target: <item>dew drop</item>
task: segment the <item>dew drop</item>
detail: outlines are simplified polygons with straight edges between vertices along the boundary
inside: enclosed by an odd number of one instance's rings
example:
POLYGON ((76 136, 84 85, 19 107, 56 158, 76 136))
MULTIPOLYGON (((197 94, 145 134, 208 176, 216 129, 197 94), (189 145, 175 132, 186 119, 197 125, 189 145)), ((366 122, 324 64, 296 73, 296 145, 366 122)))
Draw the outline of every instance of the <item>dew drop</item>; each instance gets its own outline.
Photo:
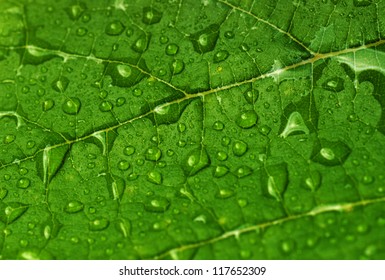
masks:
POLYGON ((62 108, 63 112, 69 115, 74 115, 78 114, 79 111, 81 106, 81 102, 78 98, 74 97, 70 97, 72 98, 69 98, 63 103, 62 108))
POLYGON ((140 89, 134 89, 133 94, 135 97, 138 97, 142 95, 143 93, 144 92, 140 89))
POLYGON ((75 201, 71 201, 65 206, 64 211, 71 214, 74 213, 76 213, 82 211, 84 207, 83 203, 79 202, 81 201, 73 200, 75 201))
POLYGON ((179 49, 178 45, 174 44, 170 44, 168 45, 167 45, 165 53, 170 56, 176 55, 177 54, 179 49))
POLYGON ((294 241, 292 240, 287 240, 282 242, 281 243, 281 250, 286 254, 290 254, 295 249, 296 245, 294 241))
POLYGON ((242 208, 246 207, 248 205, 248 201, 245 199, 238 199, 238 201, 237 201, 239 206, 242 208))
POLYGON ((258 116, 255 111, 251 110, 244 112, 237 118, 236 122, 239 127, 247 129, 252 127, 257 123, 258 117, 258 116))
POLYGON ((201 31, 191 35, 191 41, 193 45, 194 50, 198 53, 202 54, 213 50, 215 47, 219 34, 219 25, 215 24, 213 24, 202 30, 201 31))
POLYGON ((123 64, 118 64, 116 68, 117 68, 118 74, 124 78, 129 78, 127 77, 131 76, 132 70, 131 72, 131 67, 127 65, 123 64))
POLYGON ((252 105, 258 100, 259 96, 259 91, 257 90, 249 90, 244 93, 244 97, 248 103, 252 105))
POLYGON ((172 73, 176 75, 176 74, 180 74, 184 69, 185 65, 183 61, 179 59, 175 59, 172 64, 172 73))
POLYGON ((1 188, 0 189, 0 200, 2 200, 6 197, 8 193, 7 189, 1 188))
POLYGON ((169 200, 165 198, 161 197, 157 197, 148 201, 145 205, 145 209, 150 212, 164 212, 169 208, 170 204, 169 200))
POLYGON ((238 178, 241 178, 251 175, 253 171, 249 166, 247 166, 243 165, 245 166, 240 166, 240 167, 236 169, 235 174, 238 178))
POLYGON ((217 159, 221 161, 223 161, 227 160, 228 156, 228 155, 227 153, 223 151, 219 151, 217 154, 217 159))
POLYGON ((220 131, 224 129, 225 125, 220 121, 216 121, 215 123, 214 121, 213 128, 215 130, 220 131))
POLYGON ((12 134, 9 134, 5 136, 3 140, 4 145, 5 144, 9 144, 15 141, 16 137, 16 136, 12 134))
POLYGON ((206 167, 210 165, 210 159, 205 148, 203 147, 191 151, 187 157, 186 163, 184 166, 185 171, 187 175, 192 176, 194 175, 206 167))
POLYGON ((322 179, 321 174, 319 171, 315 170, 312 171, 311 170, 307 177, 306 176, 304 182, 306 188, 311 190, 313 192, 317 190, 320 187, 322 179))
POLYGON ((16 202, 12 202, 5 205, 0 205, 0 221, 4 222, 6 224, 10 224, 17 220, 19 218, 27 211, 28 207, 29 206, 16 202))
POLYGON ((86 28, 81 27, 76 30, 76 35, 80 36, 81 37, 86 35, 88 31, 86 28))
POLYGON ((213 176, 217 178, 219 178, 225 176, 229 171, 229 170, 226 166, 220 165, 215 168, 213 176))
POLYGON ((126 103, 126 99, 124 97, 120 97, 116 99, 116 106, 120 107, 124 105, 126 103))
POLYGON ((213 61, 215 62, 213 63, 218 63, 224 61, 228 58, 229 54, 229 52, 225 50, 221 50, 216 53, 215 53, 213 61))
POLYGON ((94 231, 98 231, 106 229, 109 225, 109 220, 108 220, 105 218, 99 218, 89 222, 89 230, 94 231))
POLYGON ((131 47, 132 49, 133 50, 138 53, 142 53, 146 51, 148 47, 150 40, 150 35, 144 34, 138 38, 131 47))
POLYGON ((367 185, 368 185, 374 182, 374 177, 370 175, 364 175, 362 179, 362 182, 367 185))
POLYGON ((186 129, 186 125, 183 123, 179 123, 177 126, 178 131, 181 133, 183 133, 186 129))
POLYGON ((64 76, 60 76, 59 78, 53 81, 51 85, 52 87, 55 91, 60 93, 65 92, 69 84, 69 79, 64 76))
POLYGON ((239 157, 245 154, 248 149, 248 145, 244 141, 238 140, 236 141, 234 141, 232 147, 233 154, 239 157))
POLYGON ((22 178, 18 180, 17 185, 18 188, 26 189, 27 188, 30 186, 30 180, 27 178, 22 178))
POLYGON ((169 38, 168 37, 163 35, 164 36, 161 36, 159 40, 161 44, 166 44, 169 40, 169 38))
POLYGON ((157 23, 161 20, 162 16, 162 13, 159 11, 151 7, 144 7, 143 10, 142 22, 145 24, 149 25, 157 23))
POLYGON ((117 20, 110 23, 106 26, 105 31, 107 35, 114 36, 120 35, 124 31, 125 27, 121 22, 117 20))
POLYGON ((259 131, 261 134, 266 136, 269 135, 270 131, 271 133, 271 129, 270 127, 266 125, 262 125, 261 127, 260 125, 259 131))
POLYGON ((161 150, 157 147, 153 147, 148 149, 147 150, 145 154, 145 158, 148 160, 153 161, 158 161, 160 158, 162 154, 161 150))
POLYGON ((219 198, 224 199, 231 197, 234 195, 234 191, 230 189, 226 188, 221 188, 218 192, 216 196, 219 198))
POLYGON ((326 90, 335 92, 339 92, 343 90, 344 88, 344 80, 340 77, 335 77, 330 79, 329 79, 322 84, 322 87, 326 90))
POLYGON ((239 47, 241 51, 246 52, 250 50, 250 48, 246 43, 242 43, 239 47))
POLYGON ((48 99, 44 101, 43 101, 42 105, 42 109, 45 113, 46 112, 52 109, 53 108, 55 103, 54 102, 52 99, 48 99))
POLYGON ((113 104, 111 102, 107 101, 102 101, 99 105, 99 110, 102 112, 108 112, 112 110, 113 108, 113 104))
POLYGON ((118 164, 118 169, 123 171, 128 170, 130 166, 129 162, 125 160, 121 160, 118 164))
POLYGON ((80 2, 81 3, 75 4, 73 5, 68 8, 66 8, 66 11, 71 20, 75 20, 79 19, 86 9, 86 8, 85 4, 80 2))
POLYGON ((162 174, 159 172, 155 170, 150 171, 147 175, 147 180, 152 183, 159 185, 162 183, 163 177, 162 179, 162 174))
POLYGON ((228 136, 223 136, 221 140, 221 145, 225 147, 226 147, 230 144, 231 140, 228 136))
POLYGON ((226 31, 224 34, 225 38, 230 39, 234 38, 234 32, 230 31, 226 31))
POLYGON ((129 156, 135 153, 135 147, 134 147, 130 145, 131 146, 126 146, 123 150, 124 155, 129 156))

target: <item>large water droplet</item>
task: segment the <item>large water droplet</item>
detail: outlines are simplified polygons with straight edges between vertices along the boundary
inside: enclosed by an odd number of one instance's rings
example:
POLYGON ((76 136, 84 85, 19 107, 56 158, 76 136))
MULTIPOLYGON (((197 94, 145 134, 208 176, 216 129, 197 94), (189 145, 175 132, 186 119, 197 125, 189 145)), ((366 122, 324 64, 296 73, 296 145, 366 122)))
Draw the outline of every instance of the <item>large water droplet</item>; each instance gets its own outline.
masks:
POLYGON ((147 175, 147 180, 152 183, 159 185, 162 183, 163 177, 162 179, 162 174, 159 172, 155 170, 150 171, 147 175))
POLYGON ((329 141, 325 139, 320 139, 320 141, 316 143, 313 149, 312 155, 311 157, 312 161, 328 166, 332 166, 339 165, 343 164, 352 151, 346 144, 341 141, 329 141))
POLYGON ((65 212, 70 213, 76 213, 82 211, 84 207, 83 203, 79 202, 81 201, 73 200, 75 201, 71 201, 64 207, 65 212))
POLYGON ((169 208, 170 204, 169 200, 163 197, 157 197, 153 198, 146 203, 145 204, 145 208, 147 211, 154 212, 164 212, 169 208))
POLYGON ((76 97, 73 97, 69 98, 64 102, 62 106, 62 111, 63 109, 64 113, 71 115, 77 115, 80 110, 81 105, 81 101, 77 98, 76 97))
POLYGON ((282 200, 282 195, 286 189, 287 188, 288 180, 288 174, 287 165, 286 163, 283 163, 279 164, 267 166, 265 169, 266 185, 265 193, 267 196, 275 198, 278 202, 282 200))
POLYGON ((244 112, 237 118, 236 122, 239 127, 244 128, 250 128, 254 126, 257 122, 258 118, 258 116, 254 110, 251 110, 244 112))
POLYGON ((309 134, 309 130, 304 121, 300 113, 298 112, 294 112, 290 114, 290 115, 286 125, 280 136, 284 138, 288 137, 289 135, 295 133, 293 134, 302 133, 309 134))
POLYGON ((48 99, 44 101, 43 101, 42 105, 42 109, 45 113, 46 112, 52 109, 53 108, 55 103, 54 102, 52 99, 48 99))
POLYGON ((190 176, 194 175, 206 167, 210 165, 210 159, 205 148, 201 147, 191 151, 187 157, 186 163, 184 166, 185 171, 188 176, 190 176))
POLYGON ((22 216, 28 208, 28 206, 24 204, 16 202, 11 202, 13 203, 0 203, 0 221, 1 221, 6 224, 10 224, 12 223, 22 216))
POLYGON ((230 53, 226 50, 221 50, 216 53, 215 53, 213 61, 215 62, 213 63, 218 63, 224 61, 228 58, 229 54, 230 53))
POLYGON ((27 178, 22 178, 18 180, 17 185, 18 188, 26 189, 27 188, 30 186, 30 180, 27 178))
POLYGON ((150 41, 151 35, 149 34, 142 34, 134 43, 131 47, 132 49, 133 50, 138 53, 142 53, 146 51, 148 47, 150 41))
POLYGON ((248 145, 244 141, 238 140, 236 141, 234 141, 232 147, 233 154, 239 157, 245 154, 248 149, 248 145))
POLYGON ((118 64, 116 68, 118 73, 118 74, 125 78, 127 78, 132 74, 131 67, 127 65, 123 64, 119 64, 119 66, 118 64))
POLYGON ((147 150, 145 154, 145 158, 148 160, 153 161, 158 161, 161 157, 162 153, 160 149, 157 147, 152 147, 148 149, 147 150))
POLYGON ((191 41, 193 45, 195 51, 201 54, 211 51, 214 49, 219 35, 219 25, 215 24, 209 26, 201 31, 191 35, 191 41))
POLYGON ((109 225, 109 220, 108 220, 105 218, 99 218, 89 222, 89 230, 94 231, 98 231, 106 229, 109 225))
POLYGON ((116 20, 108 24, 105 29, 106 34, 111 36, 115 36, 119 35, 124 32, 125 27, 120 21, 116 20))
POLYGON ((149 25, 157 23, 161 20, 162 16, 162 13, 159 11, 151 7, 144 7, 143 10, 143 15, 142 19, 143 23, 149 25))

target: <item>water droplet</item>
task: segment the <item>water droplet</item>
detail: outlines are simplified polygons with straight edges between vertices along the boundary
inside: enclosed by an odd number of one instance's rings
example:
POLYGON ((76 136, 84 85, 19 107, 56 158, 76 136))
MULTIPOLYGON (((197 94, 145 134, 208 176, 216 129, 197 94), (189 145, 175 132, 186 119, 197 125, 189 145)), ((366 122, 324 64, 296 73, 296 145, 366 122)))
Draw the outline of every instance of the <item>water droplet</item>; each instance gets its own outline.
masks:
POLYGON ((28 208, 28 206, 27 205, 16 202, 10 202, 12 203, 4 204, 0 204, 0 221, 4 222, 6 224, 10 224, 12 223, 22 216, 28 208))
POLYGON ((316 170, 312 170, 309 174, 304 181, 306 189, 307 188, 314 192, 315 191, 320 187, 322 178, 320 172, 316 170))
POLYGON ((21 247, 25 248, 26 247, 28 246, 29 242, 27 240, 23 239, 22 238, 19 242, 21 247))
POLYGON ((168 37, 163 35, 164 36, 159 37, 161 38, 159 39, 161 44, 166 44, 169 40, 169 38, 168 37))
POLYGON ((174 44, 169 44, 168 46, 167 44, 166 51, 165 50, 166 54, 172 56, 178 53, 179 48, 178 45, 174 44))
POLYGON ((99 110, 102 112, 108 112, 112 110, 113 108, 113 104, 111 102, 107 101, 102 101, 99 105, 99 110))
POLYGON ((0 189, 0 200, 2 200, 6 197, 8 192, 7 189, 1 188, 0 189))
POLYGON ((374 177, 370 175, 364 175, 362 179, 362 182, 365 184, 370 184, 374 182, 374 177))
POLYGON ((70 97, 72 98, 69 98, 63 103, 62 108, 63 112, 69 115, 77 115, 80 110, 81 105, 81 101, 78 98, 74 97, 70 97))
POLYGON ((213 50, 215 47, 219 34, 219 25, 215 24, 213 24, 202 30, 201 31, 191 35, 191 41, 193 45, 194 50, 198 53, 202 54, 213 50))
POLYGON ((3 142, 5 144, 9 144, 15 141, 16 137, 16 136, 12 134, 9 134, 5 136, 3 142))
POLYGON ((248 201, 245 199, 238 199, 238 201, 237 201, 239 206, 242 208, 246 207, 248 205, 248 201))
POLYGON ((257 90, 249 90, 244 93, 244 97, 248 103, 252 105, 258 100, 259 96, 259 91, 257 90))
POLYGON ((225 146, 226 147, 230 144, 231 140, 228 136, 224 136, 223 138, 222 136, 221 142, 222 146, 225 146))
POLYGON ((205 148, 203 147, 191 151, 187 157, 186 163, 184 167, 185 171, 187 175, 192 176, 194 175, 206 167, 210 165, 210 159, 205 148))
POLYGON ((234 38, 234 32, 230 31, 226 31, 224 34, 225 38, 230 39, 234 38))
POLYGON ((295 240, 286 240, 281 243, 281 249, 285 254, 289 254, 294 251, 294 250, 296 246, 295 242, 293 241, 295 240))
POLYGON ((65 206, 64 211, 68 213, 76 213, 82 211, 84 207, 83 203, 79 202, 81 201, 73 200, 75 201, 71 201, 65 206))
POLYGON ((89 222, 89 230, 94 231, 98 231, 106 229, 109 225, 109 220, 108 220, 105 218, 99 218, 89 222))
POLYGON ((218 63, 224 61, 228 58, 229 54, 229 52, 225 50, 221 50, 216 53, 215 53, 213 61, 215 62, 213 63, 218 63))
POLYGON ((271 197, 275 198, 278 202, 282 200, 282 195, 286 189, 287 188, 288 180, 288 174, 287 165, 286 163, 282 163, 280 164, 272 165, 268 166, 265 168, 266 186, 265 194, 270 197, 271 197))
POLYGON ((149 25, 157 23, 161 20, 162 16, 162 13, 159 11, 151 7, 144 7, 143 10, 143 15, 142 19, 143 23, 149 25))
POLYGON ((123 171, 128 170, 130 166, 129 162, 125 160, 121 160, 118 164, 118 169, 123 171))
POLYGON ((135 97, 138 97, 142 95, 143 93, 144 92, 140 89, 134 89, 133 94, 135 97))
POLYGON ((223 199, 231 197, 234 195, 234 191, 230 189, 226 188, 222 188, 218 191, 217 196, 217 197, 223 199))
POLYGON ((138 177, 138 175, 134 173, 132 173, 128 175, 128 180, 133 181, 137 179, 138 177))
POLYGON ((258 118, 258 116, 254 110, 250 110, 245 112, 244 112, 240 115, 236 121, 237 125, 242 128, 246 128, 245 129, 253 127, 257 122, 258 118))
POLYGON ((229 170, 226 166, 220 165, 215 168, 213 176, 217 178, 219 178, 225 176, 229 171, 229 170))
POLYGON ((240 50, 244 52, 246 52, 250 50, 250 46, 249 48, 248 44, 244 43, 242 43, 239 47, 240 50))
POLYGON ((81 37, 86 35, 88 31, 86 28, 81 27, 76 30, 76 34, 81 37))
POLYGON ((55 103, 54 102, 52 99, 48 99, 44 101, 43 101, 42 105, 42 109, 45 113, 46 112, 52 109, 53 108, 55 103))
POLYGON ((60 93, 65 92, 69 84, 69 79, 64 76, 60 76, 59 78, 53 81, 51 85, 52 87, 55 91, 60 93))
POLYGON ((125 26, 119 21, 117 20, 110 23, 106 26, 105 31, 107 35, 115 36, 119 35, 124 32, 125 26))
POLYGON ((172 73, 176 75, 176 74, 180 74, 184 69, 185 65, 183 61, 179 59, 175 59, 172 64, 172 73))
POLYGON ((248 149, 248 144, 240 140, 236 140, 238 141, 234 141, 232 147, 233 154, 239 157, 245 154, 248 149))
POLYGON ((145 158, 148 160, 153 161, 158 161, 160 158, 162 154, 161 150, 157 147, 152 147, 148 149, 147 150, 145 154, 145 158))
POLYGON ((135 147, 134 147, 130 145, 131 146, 127 146, 123 149, 123 153, 127 156, 129 156, 135 153, 135 147))
POLYGON ((145 204, 145 209, 150 212, 164 212, 169 208, 170 204, 169 200, 165 198, 161 197, 157 197, 152 199, 145 204))
POLYGON ((259 131, 261 134, 266 136, 271 132, 271 128, 270 127, 266 125, 262 125, 261 127, 260 125, 259 131))
POLYGON ((186 125, 183 123, 179 123, 177 126, 178 131, 181 133, 183 133, 186 129, 186 125))
POLYGON ((246 165, 242 166, 236 169, 235 174, 238 178, 242 178, 252 174, 253 170, 248 166, 244 166, 246 165))
POLYGON ((30 89, 28 86, 24 86, 23 88, 22 86, 22 93, 28 93, 30 89))
POLYGON ((143 34, 137 39, 131 47, 132 49, 133 50, 138 53, 142 53, 146 51, 148 47, 150 40, 150 34, 143 34))
POLYGON ((4 180, 7 181, 9 181, 11 177, 9 174, 5 174, 4 176, 4 180))
POLYGON ((118 107, 122 106, 126 103, 126 99, 124 97, 120 97, 116 99, 116 104, 118 107))
POLYGON ((22 178, 18 180, 17 185, 18 188, 26 189, 27 188, 30 186, 30 180, 27 178, 22 178))
POLYGON ((70 19, 74 20, 78 20, 84 12, 86 9, 85 3, 79 2, 78 3, 71 6, 65 9, 67 13, 70 18, 70 19))
POLYGON ((226 152, 222 151, 219 151, 217 154, 217 159, 221 161, 223 161, 227 160, 228 156, 226 152))
POLYGON ((30 149, 34 148, 36 144, 35 141, 28 141, 26 146, 29 150, 30 149))
POLYGON ((298 132, 306 134, 309 134, 309 130, 304 121, 300 113, 298 112, 292 112, 289 117, 286 125, 284 129, 280 135, 280 137, 286 138, 287 137, 291 134, 293 133, 297 134, 298 132))
POLYGON ((225 125, 220 121, 216 121, 215 123, 214 121, 213 128, 215 130, 220 131, 224 129, 225 125))
POLYGON ((335 92, 339 92, 343 90, 344 88, 344 81, 342 78, 338 77, 334 77, 329 79, 322 84, 322 87, 326 90, 335 92))
POLYGON ((373 0, 354 0, 353 3, 355 7, 365 7, 371 5, 372 1, 373 0))
POLYGON ((162 183, 163 177, 162 179, 162 174, 159 172, 155 170, 150 171, 147 175, 147 180, 152 183, 159 185, 162 183))
POLYGON ((317 162, 326 166, 332 166, 339 165, 343 164, 352 151, 346 144, 341 141, 329 141, 325 139, 320 139, 319 143, 316 143, 313 149, 312 155, 311 157, 312 161, 317 162))

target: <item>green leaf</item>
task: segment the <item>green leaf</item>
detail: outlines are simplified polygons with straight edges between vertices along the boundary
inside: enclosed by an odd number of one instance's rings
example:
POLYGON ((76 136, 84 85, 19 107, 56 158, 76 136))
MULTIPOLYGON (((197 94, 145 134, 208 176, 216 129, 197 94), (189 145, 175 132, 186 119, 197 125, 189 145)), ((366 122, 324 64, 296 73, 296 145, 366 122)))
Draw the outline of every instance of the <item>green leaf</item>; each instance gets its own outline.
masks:
POLYGON ((0 256, 4 259, 381 259, 385 258, 385 128, 385 14, 385 2, 377 0, 351 1, 319 0, 271 1, 210 0, 160 1, 141 0, 81 1, 0 1, 0 256))

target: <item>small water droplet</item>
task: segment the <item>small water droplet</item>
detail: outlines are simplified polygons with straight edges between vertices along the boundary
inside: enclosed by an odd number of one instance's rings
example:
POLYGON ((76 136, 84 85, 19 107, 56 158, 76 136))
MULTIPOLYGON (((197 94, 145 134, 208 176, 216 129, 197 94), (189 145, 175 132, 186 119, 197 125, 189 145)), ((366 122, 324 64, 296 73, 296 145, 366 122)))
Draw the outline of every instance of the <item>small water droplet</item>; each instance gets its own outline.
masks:
POLYGON ((126 99, 124 97, 120 97, 116 99, 116 106, 120 107, 124 105, 126 103, 126 99))
POLYGON ((218 191, 217 196, 217 197, 223 199, 231 197, 234 195, 234 191, 230 189, 226 188, 222 188, 218 191))
POLYGON ((7 189, 1 188, 0 189, 0 200, 2 200, 6 197, 8 193, 7 189))
POLYGON ((312 170, 305 179, 304 181, 305 183, 305 187, 309 189, 314 192, 315 191, 320 187, 322 178, 320 172, 316 170, 312 170))
POLYGON ((269 135, 270 131, 271 133, 271 129, 270 127, 266 125, 262 125, 261 127, 260 125, 259 131, 261 134, 266 136, 269 135))
POLYGON ((217 159, 221 161, 223 161, 227 160, 228 156, 228 155, 227 153, 223 151, 219 151, 217 154, 217 159))
POLYGON ((135 97, 138 97, 142 95, 143 93, 144 92, 140 89, 134 89, 133 94, 135 97))
POLYGON ((247 45, 249 44, 243 43, 239 46, 239 47, 241 51, 246 52, 248 52, 250 49, 251 48, 247 45))
POLYGON ((83 27, 80 27, 76 30, 76 34, 81 37, 86 35, 88 31, 87 29, 83 27))
POLYGON ((213 176, 217 178, 219 178, 225 176, 229 171, 229 170, 226 166, 220 165, 215 168, 213 176))
POLYGON ((68 78, 64 76, 60 76, 59 78, 53 81, 51 85, 52 87, 55 91, 60 93, 65 92, 69 84, 69 80, 68 78))
POLYGON ((75 115, 79 113, 81 106, 81 102, 78 98, 74 97, 70 97, 72 98, 69 98, 63 103, 62 108, 63 112, 69 115, 75 115))
POLYGON ((221 145, 225 147, 226 147, 230 144, 231 140, 228 136, 223 136, 221 140, 221 145))
POLYGON ((159 39, 160 43, 162 44, 166 44, 169 40, 170 39, 166 36, 162 35, 159 39))
POLYGON ((242 208, 246 207, 248 205, 248 201, 245 199, 238 199, 238 201, 237 201, 239 206, 242 208))
POLYGON ((326 90, 335 92, 339 92, 343 90, 344 88, 344 80, 340 77, 334 77, 329 79, 322 84, 322 87, 326 90))
POLYGON ((191 151, 187 157, 186 163, 184 167, 185 171, 189 176, 193 176, 201 170, 210 165, 210 159, 205 148, 203 147, 191 151))
POLYGON ((373 183, 374 181, 374 177, 370 175, 364 175, 362 179, 362 181, 363 183, 368 185, 369 184, 373 183))
POLYGON ((234 32, 230 31, 226 31, 224 34, 225 38, 230 39, 234 38, 234 32))
POLYGON ((249 90, 244 93, 244 97, 248 103, 252 105, 258 100, 259 96, 259 91, 257 90, 249 90))
POLYGON ((5 144, 9 144, 15 141, 16 137, 16 136, 12 134, 9 134, 5 136, 3 142, 5 144))
POLYGON ((164 212, 169 208, 170 204, 169 200, 165 198, 161 197, 157 197, 148 201, 145 205, 145 209, 150 212, 164 212))
POLYGON ((145 24, 149 25, 157 23, 161 20, 162 16, 162 13, 159 11, 151 7, 144 7, 143 10, 142 22, 145 24))
POLYGON ((45 113, 46 112, 50 110, 54 107, 55 104, 53 100, 52 99, 48 99, 44 101, 43 101, 42 105, 42 109, 45 113))
POLYGON ((176 74, 180 74, 184 69, 185 65, 183 61, 179 59, 175 59, 172 64, 172 73, 176 75, 176 74))
POLYGON ((29 150, 30 149, 34 148, 36 144, 35 141, 31 141, 33 140, 29 141, 28 141, 26 146, 29 150))
POLYGON ((295 240, 286 240, 282 242, 281 243, 281 249, 285 254, 289 254, 294 251, 294 250, 296 246, 295 242, 293 241, 295 240))
POLYGON ((251 175, 253 171, 249 166, 244 166, 246 165, 242 166, 241 166, 236 169, 235 174, 238 178, 241 178, 251 175))

